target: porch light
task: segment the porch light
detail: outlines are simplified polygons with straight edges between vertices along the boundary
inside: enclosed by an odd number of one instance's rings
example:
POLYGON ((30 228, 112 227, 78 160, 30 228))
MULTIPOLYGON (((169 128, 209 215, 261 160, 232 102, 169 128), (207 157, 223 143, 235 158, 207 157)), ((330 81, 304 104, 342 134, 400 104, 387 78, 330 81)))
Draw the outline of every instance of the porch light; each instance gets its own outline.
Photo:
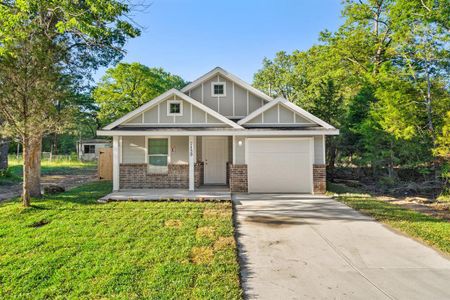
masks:
POLYGON ((243 144, 241 140, 239 141, 238 142, 238 146, 242 146, 242 144, 243 144))

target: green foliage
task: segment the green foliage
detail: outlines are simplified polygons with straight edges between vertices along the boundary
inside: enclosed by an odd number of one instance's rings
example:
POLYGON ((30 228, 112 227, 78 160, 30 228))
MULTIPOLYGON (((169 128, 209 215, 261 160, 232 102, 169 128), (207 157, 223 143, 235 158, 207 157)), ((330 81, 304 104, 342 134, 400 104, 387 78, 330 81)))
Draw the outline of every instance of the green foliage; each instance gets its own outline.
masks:
POLYGON ((181 89, 186 83, 181 77, 169 73, 160 68, 150 68, 138 63, 119 63, 116 67, 108 69, 103 77, 93 92, 93 97, 99 106, 100 110, 98 116, 102 123, 105 125, 113 121, 131 111, 137 108, 164 92, 172 88, 181 89))
MULTIPOLYGON (((361 166, 371 166, 375 169, 388 169, 388 176, 394 176, 394 166, 431 167, 435 162, 433 155, 448 157, 448 123, 450 107, 450 93, 448 80, 450 76, 449 25, 450 16, 449 1, 395 0, 369 0, 363 1, 345 0, 342 14, 345 21, 336 32, 323 31, 320 37, 321 44, 304 51, 295 51, 290 54, 280 51, 273 60, 265 59, 262 68, 254 76, 254 85, 275 96, 283 96, 341 129, 341 135, 336 139, 339 159, 361 166)), ((327 151, 335 151, 333 146, 327 151)))
POLYGON ((1 283, 0 298, 5 299, 191 299, 242 299, 242 293, 239 283, 239 272, 232 216, 231 203, 205 203, 123 202, 100 204, 95 201, 111 191, 111 182, 93 182, 63 193, 35 200, 32 207, 23 209, 16 200, 0 203, 0 279, 1 283), (200 228, 209 229, 209 234, 201 234, 200 228))

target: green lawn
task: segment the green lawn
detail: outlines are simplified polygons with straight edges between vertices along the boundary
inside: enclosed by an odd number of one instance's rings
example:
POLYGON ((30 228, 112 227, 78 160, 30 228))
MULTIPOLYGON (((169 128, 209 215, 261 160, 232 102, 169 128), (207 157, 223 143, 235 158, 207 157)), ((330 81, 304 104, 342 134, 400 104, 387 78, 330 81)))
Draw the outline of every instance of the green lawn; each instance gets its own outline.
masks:
POLYGON ((23 209, 17 199, 0 205, 0 298, 29 299, 101 299, 135 299, 148 298, 155 299, 194 298, 237 299, 241 297, 238 273, 239 269, 237 261, 232 220, 231 203, 153 202, 129 202, 98 204, 96 200, 111 190, 110 182, 93 182, 62 194, 33 201, 33 208, 23 209))
MULTIPOLYGON (((88 171, 91 172, 95 172, 96 168, 96 162, 85 162, 79 161, 75 159, 56 159, 51 161, 47 159, 43 159, 41 163, 41 175, 71 175, 84 174, 88 171)), ((23 168, 23 161, 17 159, 13 156, 10 156, 8 165, 9 165, 7 173, 0 173, 0 185, 5 185, 17 183, 21 182, 22 178, 23 168)))
POLYGON ((450 254, 450 222, 443 219, 433 217, 411 210, 403 208, 398 205, 392 204, 379 200, 377 200, 366 194, 357 194, 354 189, 349 190, 340 185, 328 184, 328 190, 339 194, 336 199, 361 212, 374 218, 379 221, 420 240, 427 244, 436 248, 445 253, 450 254))

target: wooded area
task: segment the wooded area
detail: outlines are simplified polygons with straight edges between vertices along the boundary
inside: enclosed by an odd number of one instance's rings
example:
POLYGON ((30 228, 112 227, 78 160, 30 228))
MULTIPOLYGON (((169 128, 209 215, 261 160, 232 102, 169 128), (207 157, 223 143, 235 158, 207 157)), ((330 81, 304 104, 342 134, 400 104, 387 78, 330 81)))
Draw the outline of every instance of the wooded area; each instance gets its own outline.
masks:
POLYGON ((274 59, 264 59, 263 68, 255 74, 254 85, 274 97, 282 96, 292 101, 340 129, 340 137, 328 139, 327 159, 330 176, 343 175, 333 169, 336 165, 361 168, 362 172, 353 177, 373 178, 386 184, 393 183, 399 179, 408 180, 407 176, 399 177, 399 169, 410 170, 410 179, 422 175, 422 180, 441 179, 444 185, 448 184, 450 129, 450 54, 449 49, 450 5, 448 1, 394 0, 372 0, 368 1, 344 1, 343 15, 345 22, 336 32, 322 31, 318 44, 305 51, 279 52, 274 59))

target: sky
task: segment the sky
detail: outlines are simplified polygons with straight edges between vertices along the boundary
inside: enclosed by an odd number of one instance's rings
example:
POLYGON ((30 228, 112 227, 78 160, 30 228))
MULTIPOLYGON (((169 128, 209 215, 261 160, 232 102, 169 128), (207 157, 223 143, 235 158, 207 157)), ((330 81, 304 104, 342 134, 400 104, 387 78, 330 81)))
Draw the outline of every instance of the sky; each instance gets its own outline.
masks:
MULTIPOLYGON (((180 76, 187 81, 192 81, 217 66, 221 67, 250 83, 253 81, 253 74, 262 67, 263 57, 273 58, 276 52, 283 50, 289 52, 296 50, 306 50, 317 42, 319 34, 323 29, 336 30, 342 22, 340 16, 341 0, 225 0, 221 1, 211 0, 148 0, 151 6, 143 11, 136 10, 133 14, 133 20, 142 27, 142 33, 140 37, 130 40, 125 47, 126 53, 123 62, 138 62, 151 67, 161 67, 169 72, 180 76)), ((105 69, 101 69, 93 76, 97 80, 104 74, 105 69)))

